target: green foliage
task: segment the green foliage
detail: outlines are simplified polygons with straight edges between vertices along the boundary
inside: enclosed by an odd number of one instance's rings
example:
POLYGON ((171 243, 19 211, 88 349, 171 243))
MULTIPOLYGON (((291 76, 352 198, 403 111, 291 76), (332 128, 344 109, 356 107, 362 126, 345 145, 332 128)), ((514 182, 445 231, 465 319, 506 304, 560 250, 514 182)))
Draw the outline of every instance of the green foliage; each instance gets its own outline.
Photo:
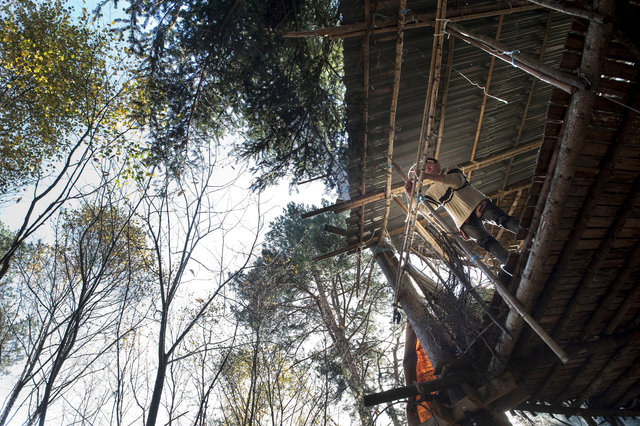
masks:
MULTIPOLYGON (((301 220, 301 215, 310 210, 308 206, 293 203, 289 203, 286 208, 284 214, 270 224, 270 230, 266 236, 265 253, 274 256, 278 254, 285 257, 286 261, 300 271, 307 271, 320 268, 330 262, 318 263, 311 261, 314 257, 332 251, 342 243, 342 237, 324 231, 325 224, 341 227, 345 227, 344 216, 328 213, 301 220)), ((343 256, 337 260, 346 260, 343 256)), ((342 266, 346 266, 343 261, 342 266)))
POLYGON ((341 62, 341 47, 339 42, 314 37, 304 38, 285 38, 285 32, 337 25, 338 16, 336 3, 318 0, 258 1, 236 1, 175 0, 160 2, 133 0, 129 9, 131 28, 131 40, 138 54, 147 58, 145 71, 148 77, 149 117, 153 139, 153 161, 168 164, 177 174, 188 149, 222 136, 231 130, 241 129, 245 140, 235 151, 241 156, 255 159, 256 187, 263 188, 289 173, 296 179, 317 177, 328 173, 327 182, 331 184, 344 143, 344 115, 342 103, 341 62))
POLYGON ((309 319, 314 313, 316 306, 312 299, 305 297, 305 293, 315 293, 314 281, 317 273, 328 279, 337 274, 344 274, 346 279, 351 272, 352 260, 345 256, 318 262, 313 261, 314 257, 332 250, 340 243, 340 237, 323 231, 325 222, 336 226, 343 225, 344 217, 331 214, 326 214, 303 220, 300 215, 309 210, 307 206, 289 202, 283 214, 270 224, 270 230, 266 235, 261 258, 255 262, 253 269, 235 282, 235 288, 242 300, 246 301, 245 309, 240 312, 241 318, 250 325, 258 324, 283 338, 305 334, 309 319))
MULTIPOLYGON (((63 6, 60 0, 51 3, 31 0, 0 2, 0 139, 1 143, 0 164, 0 194, 39 177, 53 167, 56 161, 66 156, 70 147, 86 132, 84 138, 94 141, 100 136, 104 137, 101 148, 102 156, 111 156, 125 144, 120 134, 131 125, 130 104, 135 101, 139 105, 144 105, 134 80, 126 77, 126 82, 120 85, 112 81, 115 74, 123 78, 127 70, 122 58, 111 54, 110 50, 117 41, 112 34, 105 30, 91 29, 89 13, 85 10, 80 18, 73 20, 71 9, 63 6)), ((130 151, 139 153, 141 148, 133 143, 130 151)))
POLYGON ((41 160, 50 157, 69 142, 65 141, 66 134, 78 124, 79 111, 86 108, 85 78, 90 75, 95 61, 99 60, 94 49, 101 47, 91 42, 89 31, 72 23, 69 10, 62 7, 60 2, 38 5, 31 1, 22 0, 3 4, 1 13, 4 17, 0 22, 0 85, 2 92, 0 100, 0 137, 3 151, 0 166, 0 187, 5 187, 12 182, 37 173, 41 160))

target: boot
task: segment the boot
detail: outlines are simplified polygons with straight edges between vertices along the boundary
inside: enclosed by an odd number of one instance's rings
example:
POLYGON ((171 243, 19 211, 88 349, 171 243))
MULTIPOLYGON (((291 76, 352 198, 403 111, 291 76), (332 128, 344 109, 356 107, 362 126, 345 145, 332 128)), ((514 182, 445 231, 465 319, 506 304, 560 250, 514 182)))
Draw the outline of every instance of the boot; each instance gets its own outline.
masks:
POLYGON ((515 217, 509 216, 507 220, 503 223, 503 228, 517 235, 520 230, 520 221, 519 219, 515 217))
POLYGON ((513 276, 513 274, 517 265, 519 258, 519 254, 515 253, 510 253, 508 259, 508 260, 505 264, 501 265, 501 269, 510 276, 513 276))
POLYGON ((488 251, 502 264, 506 264, 509 257, 509 253, 507 249, 503 247, 500 243, 494 240, 488 244, 484 248, 488 251))

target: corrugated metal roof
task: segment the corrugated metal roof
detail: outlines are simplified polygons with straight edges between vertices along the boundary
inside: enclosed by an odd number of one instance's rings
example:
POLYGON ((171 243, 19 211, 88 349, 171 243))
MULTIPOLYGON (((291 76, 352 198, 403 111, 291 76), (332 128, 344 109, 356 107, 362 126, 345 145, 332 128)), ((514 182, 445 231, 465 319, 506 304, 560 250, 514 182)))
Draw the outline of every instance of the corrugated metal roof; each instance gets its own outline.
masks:
MULTIPOLYGON (((487 98, 474 159, 482 159, 527 143, 542 140, 546 111, 551 91, 549 84, 537 82, 529 99, 533 78, 503 61, 496 60, 491 76, 489 94, 506 101, 502 102, 491 97, 487 98)), ((448 98, 445 110, 440 159, 444 167, 454 166, 470 161, 484 96, 483 89, 489 77, 490 55, 459 40, 455 40, 452 52, 448 51, 449 42, 445 40, 440 96, 447 92, 448 98), (452 67, 446 67, 446 59, 452 53, 452 67), (444 86, 446 72, 451 74, 449 85, 444 86)), ((407 171, 416 160, 422 122, 432 49, 433 27, 405 30, 401 74, 394 142, 393 161, 407 171)), ((392 32, 370 35, 368 114, 368 138, 365 194, 385 188, 388 169, 386 162, 396 45, 396 34, 392 32)), ((557 68, 571 19, 560 14, 540 9, 532 11, 505 15, 501 30, 500 41, 514 50, 537 57, 544 48, 543 61, 557 68), (543 43, 547 20, 552 21, 547 41, 543 43)), ((349 110, 349 140, 354 152, 360 153, 364 130, 363 121, 364 77, 363 36, 344 40, 346 96, 349 110)), ((501 189, 531 179, 537 154, 532 151, 517 156, 509 169, 510 159, 472 172, 471 183, 486 194, 491 194, 501 189)), ((379 236, 385 205, 384 200, 365 206, 364 242, 377 230, 379 236)), ((498 30, 499 17, 495 16, 463 22, 464 27, 493 38, 498 30)), ((361 156, 355 155, 350 174, 350 194, 352 198, 361 195, 361 156)), ((344 25, 365 21, 362 6, 357 2, 344 2, 344 25)), ((408 1, 407 23, 414 14, 433 13, 436 8, 436 1, 408 1)), ((349 219, 347 245, 359 242, 360 210, 353 210, 349 219)), ((403 227, 406 215, 398 206, 392 205, 387 229, 391 230, 403 227)), ((373 16, 396 16, 396 4, 378 2, 378 9, 371 8, 373 16)), ((489 4, 491 2, 465 2, 468 9, 489 4)), ((438 129, 441 105, 439 101, 435 129, 438 129)), ((396 172, 392 182, 400 182, 401 178, 396 172)), ((434 133, 431 151, 435 149, 434 133)))

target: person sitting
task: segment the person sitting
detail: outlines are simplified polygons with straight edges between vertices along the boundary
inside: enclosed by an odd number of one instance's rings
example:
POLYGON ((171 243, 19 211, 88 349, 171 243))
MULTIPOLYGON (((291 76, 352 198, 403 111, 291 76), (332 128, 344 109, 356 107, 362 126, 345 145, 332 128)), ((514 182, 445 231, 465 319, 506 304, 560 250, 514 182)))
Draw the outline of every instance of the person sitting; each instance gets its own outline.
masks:
MULTIPOLYGON (((509 215, 478 190, 469 183, 461 169, 453 168, 443 171, 437 159, 428 157, 425 167, 423 177, 423 184, 428 185, 423 188, 424 195, 419 199, 423 202, 428 202, 435 208, 443 206, 452 218, 455 224, 465 239, 472 239, 481 247, 493 255, 504 266, 509 258, 509 252, 488 232, 483 223, 488 222, 501 227, 515 234, 519 232, 520 228, 519 219, 509 215)), ((413 182, 411 179, 406 182, 405 187, 407 194, 411 194, 413 182)), ((416 173, 412 169, 409 174, 416 173)))

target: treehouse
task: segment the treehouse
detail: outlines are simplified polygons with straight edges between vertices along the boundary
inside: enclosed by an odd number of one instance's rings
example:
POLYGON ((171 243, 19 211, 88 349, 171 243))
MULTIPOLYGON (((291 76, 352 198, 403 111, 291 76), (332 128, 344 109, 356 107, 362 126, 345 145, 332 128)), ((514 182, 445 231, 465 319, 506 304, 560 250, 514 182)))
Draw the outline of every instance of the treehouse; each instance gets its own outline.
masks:
POLYGON ((341 0, 342 25, 295 35, 343 38, 349 146, 352 157, 349 170, 350 198, 322 210, 350 211, 343 245, 327 255, 373 249, 402 310, 434 367, 437 378, 368 398, 368 404, 415 395, 430 401, 430 424, 507 424, 504 411, 546 412, 582 416, 590 423, 594 417, 620 417, 640 415, 640 124, 638 81, 640 54, 640 5, 634 1, 573 2, 537 1, 341 0), (416 204, 404 192, 405 173, 415 164, 423 164, 427 156, 437 157, 445 167, 459 166, 471 183, 510 214, 519 217, 525 230, 516 235, 489 229, 515 256, 513 277, 502 272, 482 249, 459 239, 448 217, 439 210, 426 217, 417 213, 416 204), (416 267, 416 259, 426 264, 448 264, 454 278, 435 276, 416 267), (469 272, 480 270, 490 286, 479 286, 469 272))

